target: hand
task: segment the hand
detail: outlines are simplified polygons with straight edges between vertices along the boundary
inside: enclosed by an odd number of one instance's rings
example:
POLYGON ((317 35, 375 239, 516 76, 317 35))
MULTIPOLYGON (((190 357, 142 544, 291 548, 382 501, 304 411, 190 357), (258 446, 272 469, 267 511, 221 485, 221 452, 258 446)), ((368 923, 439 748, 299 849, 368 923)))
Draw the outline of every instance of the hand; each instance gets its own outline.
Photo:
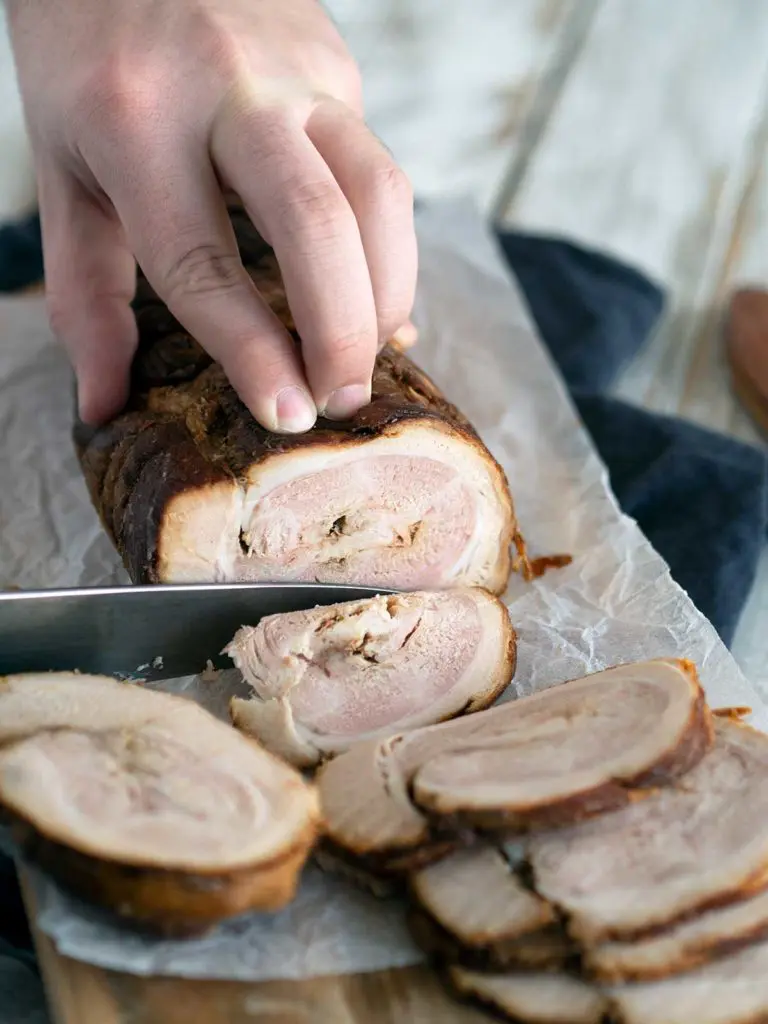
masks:
POLYGON ((389 154, 365 126, 359 72, 318 0, 7 0, 11 33, 38 176, 49 315, 75 366, 82 419, 100 423, 119 412, 127 398, 130 363, 138 340, 129 304, 135 288, 135 259, 172 312, 222 366, 244 402, 265 427, 291 432, 309 429, 318 412, 345 419, 368 401, 377 346, 408 322, 414 296, 417 258, 410 185, 389 154), (255 290, 240 261, 221 190, 236 191, 257 228, 275 249, 302 344, 301 355, 255 290))

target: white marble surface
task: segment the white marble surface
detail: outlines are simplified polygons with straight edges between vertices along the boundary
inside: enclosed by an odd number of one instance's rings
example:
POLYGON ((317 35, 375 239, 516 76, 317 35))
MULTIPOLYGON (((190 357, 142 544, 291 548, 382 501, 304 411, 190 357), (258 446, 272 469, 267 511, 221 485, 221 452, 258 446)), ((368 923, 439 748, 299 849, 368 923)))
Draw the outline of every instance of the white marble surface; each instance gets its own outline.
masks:
MULTIPOLYGON (((752 0, 449 0, 326 0, 363 69, 370 123, 407 169, 419 194, 469 193, 483 209, 527 228, 564 233, 614 252, 657 275, 670 288, 671 304, 665 324, 619 385, 619 394, 649 407, 684 416, 757 443, 762 443, 731 393, 723 363, 720 328, 723 304, 735 283, 768 281, 768 5, 752 0)), ((0 217, 26 207, 35 191, 9 49, 0 31, 0 217)), ((735 654, 757 685, 768 686, 768 555, 735 643, 735 654)))

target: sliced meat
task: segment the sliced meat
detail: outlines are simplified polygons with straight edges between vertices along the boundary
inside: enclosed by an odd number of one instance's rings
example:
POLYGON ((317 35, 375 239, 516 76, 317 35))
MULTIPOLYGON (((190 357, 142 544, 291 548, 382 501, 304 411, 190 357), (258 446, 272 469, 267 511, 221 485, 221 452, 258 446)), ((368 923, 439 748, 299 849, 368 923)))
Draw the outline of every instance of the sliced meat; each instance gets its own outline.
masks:
POLYGON ((768 865, 768 736, 727 717, 715 722, 716 742, 714 748, 677 786, 659 790, 652 798, 633 804, 615 814, 584 823, 573 828, 530 839, 529 855, 537 892, 568 914, 571 933, 587 946, 608 940, 638 938, 705 908, 733 902, 766 885, 768 865))
POLYGON ((309 766, 347 749, 355 741, 374 738, 436 722, 489 706, 513 678, 517 645, 506 607, 496 598, 480 588, 455 588, 447 590, 383 597, 267 617, 255 627, 243 627, 226 650, 256 694, 256 700, 233 699, 231 709, 234 724, 259 740, 269 749, 297 765, 309 766))
POLYGON ((145 925, 173 933, 199 932, 223 917, 254 909, 273 910, 292 899, 302 866, 313 844, 319 819, 316 794, 298 773, 190 701, 101 677, 55 674, 7 677, 0 680, 0 805, 10 817, 25 854, 80 896, 145 925))
POLYGON ((519 831, 576 820, 629 803, 636 787, 647 787, 671 781, 694 766, 712 744, 711 717, 693 666, 685 661, 659 660, 613 668, 464 718, 381 740, 362 742, 321 768, 318 778, 328 837, 347 852, 382 862, 429 845, 446 832, 468 826, 519 831))
MULTIPOLYGON (((607 1008, 607 1002, 603 994, 591 985, 565 974, 517 973, 492 974, 476 972, 459 967, 452 967, 449 976, 452 986, 459 995, 474 999, 492 1007, 519 1024, 602 1024, 607 1008)), ((694 1018, 690 1018, 685 1024, 693 1024, 694 1018)))
POLYGON ((613 982, 657 979, 688 971, 768 936, 768 890, 763 890, 736 903, 709 910, 651 937, 634 941, 605 943, 585 951, 585 964, 589 971, 602 981, 613 982))
POLYGON ((610 990, 613 1017, 619 1024, 758 1024, 768 1019, 768 943, 760 943, 698 970, 665 980, 618 987, 610 990))
POLYGON ((574 956, 575 949, 566 936, 552 907, 525 887, 502 850, 491 846, 479 845, 456 853, 410 875, 409 888, 417 909, 411 916, 411 925, 417 942, 442 961, 500 969, 510 967, 544 968, 560 966, 574 956))
MULTIPOLYGON (((275 435, 259 427, 228 383, 220 366, 213 364, 142 279, 134 305, 140 337, 128 410, 107 427, 94 431, 80 424, 75 432, 79 456, 92 499, 134 582, 270 581, 351 582, 385 589, 412 590, 456 584, 483 586, 499 594, 505 589, 512 565, 511 544, 518 550, 520 567, 530 576, 505 475, 465 418, 397 347, 387 345, 376 362, 371 403, 346 424, 323 421, 303 435, 275 435)), ((243 259, 258 289, 287 328, 295 333, 274 257, 242 214, 234 211, 233 218, 243 259)))
POLYGON ((502 939, 484 946, 465 946, 421 908, 408 908, 408 922, 411 933, 417 944, 438 963, 444 965, 458 965, 487 972, 504 971, 549 971, 560 970, 577 961, 577 951, 560 926, 553 925, 536 932, 513 939, 502 939))
POLYGON ((457 852, 432 865, 413 873, 409 880, 411 892, 418 905, 465 946, 485 946, 504 940, 515 939, 529 933, 538 931, 556 920, 553 908, 537 895, 526 889, 500 849, 488 845, 457 852))

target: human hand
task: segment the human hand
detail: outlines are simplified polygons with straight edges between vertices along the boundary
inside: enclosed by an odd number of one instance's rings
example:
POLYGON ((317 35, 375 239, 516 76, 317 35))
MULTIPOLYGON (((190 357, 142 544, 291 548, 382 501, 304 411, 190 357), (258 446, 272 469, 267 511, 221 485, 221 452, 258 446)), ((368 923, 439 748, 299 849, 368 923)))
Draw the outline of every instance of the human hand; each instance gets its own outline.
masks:
POLYGON ((319 412, 345 419, 368 401, 376 349, 402 326, 407 343, 417 261, 410 185, 385 148, 365 126, 359 72, 318 0, 7 0, 11 35, 37 170, 49 315, 54 330, 68 349, 77 375, 80 413, 85 422, 100 423, 119 412, 127 398, 130 364, 138 341, 130 304, 135 286, 135 259, 172 312, 222 366, 247 407, 264 426, 285 431, 308 430, 319 412), (221 188, 236 191, 258 230, 275 249, 302 346, 300 352, 258 294, 240 261, 221 188))

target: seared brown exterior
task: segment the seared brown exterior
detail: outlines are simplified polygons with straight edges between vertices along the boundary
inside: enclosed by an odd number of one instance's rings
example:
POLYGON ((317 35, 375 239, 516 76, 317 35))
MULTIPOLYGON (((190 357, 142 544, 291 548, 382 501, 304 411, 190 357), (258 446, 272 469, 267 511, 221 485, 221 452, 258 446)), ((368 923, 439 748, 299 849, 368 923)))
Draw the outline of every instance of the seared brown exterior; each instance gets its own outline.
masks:
POLYGON ((203 933, 224 919, 250 910, 273 911, 285 906, 294 897, 301 868, 306 859, 307 846, 312 843, 313 835, 272 862, 219 874, 206 874, 156 868, 138 867, 93 857, 48 839, 27 822, 17 818, 11 825, 14 838, 27 861, 34 864, 72 893, 87 902, 106 908, 143 929, 169 937, 191 937, 203 933))
POLYGON ((408 921, 410 930, 417 944, 441 964, 457 964, 478 970, 502 971, 509 969, 540 970, 559 970, 578 961, 578 951, 560 925, 553 925, 528 935, 485 945, 464 946, 422 908, 409 910, 408 921))
MULTIPOLYGON (((542 805, 532 808, 524 814, 484 811, 459 815, 457 824, 485 830, 508 830, 514 834, 571 825, 620 808, 650 795, 656 787, 669 784, 695 767, 713 745, 714 735, 711 712, 706 702, 704 691, 700 688, 687 728, 679 743, 650 770, 633 779, 611 780, 594 789, 576 794, 566 799, 559 799, 550 806, 542 805)), ((686 659, 681 659, 681 665, 693 680, 698 678, 695 666, 686 659)), ((443 817, 440 822, 447 828, 450 819, 443 817)))
MULTIPOLYGON (((142 278, 134 304, 139 333, 139 349, 134 363, 131 396, 125 411, 111 424, 95 431, 79 423, 75 430, 76 446, 91 498, 134 582, 164 582, 158 558, 164 513, 171 501, 184 491, 235 482, 256 462, 311 445, 352 446, 399 430, 407 421, 426 420, 474 445, 498 472, 501 489, 509 503, 511 525, 505 551, 514 543, 519 551, 515 564, 530 576, 529 565, 515 521, 508 487, 502 469, 494 462, 468 421, 421 370, 395 346, 387 346, 378 357, 373 379, 372 403, 343 425, 322 419, 308 434, 288 436, 270 433, 256 422, 230 386, 222 370, 187 333, 142 278)), ((231 212, 242 258, 258 288, 285 326, 296 336, 274 256, 241 211, 231 212)), ((502 591, 512 566, 512 555, 508 553, 507 572, 496 590, 502 591)))

